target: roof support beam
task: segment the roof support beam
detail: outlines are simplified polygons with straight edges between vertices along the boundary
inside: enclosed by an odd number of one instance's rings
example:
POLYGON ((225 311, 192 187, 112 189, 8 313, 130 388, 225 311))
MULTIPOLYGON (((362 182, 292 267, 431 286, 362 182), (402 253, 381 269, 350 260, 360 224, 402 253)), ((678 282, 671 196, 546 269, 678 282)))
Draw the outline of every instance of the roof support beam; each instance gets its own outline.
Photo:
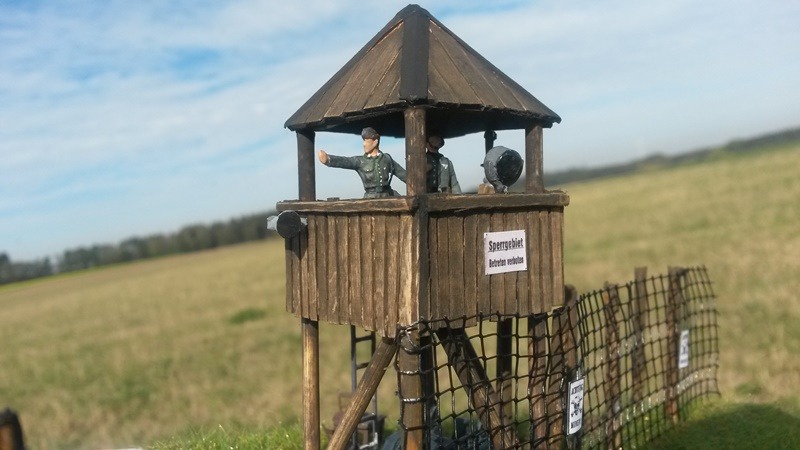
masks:
POLYGON ((526 184, 525 189, 526 193, 540 193, 544 192, 543 170, 543 130, 541 124, 531 124, 525 128, 525 148, 526 184))
POLYGON ((426 163, 425 152, 426 148, 425 143, 427 134, 426 123, 426 110, 421 107, 412 107, 406 109, 404 113, 405 123, 406 168, 407 172, 406 187, 406 192, 408 196, 414 196, 426 193, 426 163))

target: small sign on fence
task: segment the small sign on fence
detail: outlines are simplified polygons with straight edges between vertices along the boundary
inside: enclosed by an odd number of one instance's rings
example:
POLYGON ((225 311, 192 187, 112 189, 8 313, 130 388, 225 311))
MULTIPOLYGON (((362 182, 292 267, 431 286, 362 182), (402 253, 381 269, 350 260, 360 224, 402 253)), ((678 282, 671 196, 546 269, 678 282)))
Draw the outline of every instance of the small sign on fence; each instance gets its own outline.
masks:
POLYGON ((525 230, 513 230, 515 231, 493 232, 484 232, 484 245, 485 273, 486 275, 527 270, 526 247, 526 241, 525 230))
POLYGON ((569 384, 569 393, 568 400, 569 404, 568 411, 568 426, 567 435, 574 434, 582 428, 583 416, 584 386, 584 379, 582 378, 569 384))
POLYGON ((679 351, 678 368, 681 369, 689 367, 689 329, 681 331, 679 347, 679 351))

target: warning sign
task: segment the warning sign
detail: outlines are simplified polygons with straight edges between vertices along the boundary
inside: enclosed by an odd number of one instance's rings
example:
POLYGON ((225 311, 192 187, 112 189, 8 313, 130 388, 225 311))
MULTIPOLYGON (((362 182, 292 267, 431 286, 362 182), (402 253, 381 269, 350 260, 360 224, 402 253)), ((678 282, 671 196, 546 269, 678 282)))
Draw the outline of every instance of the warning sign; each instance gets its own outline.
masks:
POLYGON ((682 330, 680 335, 678 368, 681 369, 685 368, 689 366, 689 330, 682 330))
POLYGON ((527 270, 527 259, 525 230, 514 230, 516 231, 492 232, 488 232, 484 233, 484 243, 485 275, 501 273, 527 270))
POLYGON ((569 384, 568 399, 568 417, 567 415, 568 427, 567 434, 571 435, 582 429, 584 392, 584 379, 582 378, 569 384))

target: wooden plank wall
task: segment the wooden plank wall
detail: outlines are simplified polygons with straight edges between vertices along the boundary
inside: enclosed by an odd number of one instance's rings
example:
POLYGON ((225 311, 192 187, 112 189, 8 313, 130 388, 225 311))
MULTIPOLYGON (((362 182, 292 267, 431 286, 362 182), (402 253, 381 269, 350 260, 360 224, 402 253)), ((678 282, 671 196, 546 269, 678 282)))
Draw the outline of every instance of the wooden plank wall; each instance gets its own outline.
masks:
POLYGON ((563 207, 539 207, 534 209, 526 208, 432 212, 417 230, 414 225, 420 218, 409 213, 386 212, 308 213, 308 229, 286 243, 287 277, 287 310, 297 316, 337 324, 351 324, 387 337, 394 336, 397 324, 409 325, 421 317, 432 320, 470 318, 466 325, 474 325, 476 314, 512 314, 521 316, 544 313, 561 304, 563 295, 563 207), (485 276, 483 245, 484 232, 526 230, 529 270, 485 276), (428 301, 418 305, 417 292, 421 273, 419 258, 419 232, 427 233, 429 278, 422 281, 422 289, 427 291, 428 301))
POLYGON ((324 213, 307 215, 308 227, 303 233, 287 241, 287 310, 297 316, 337 324, 351 324, 390 337, 394 336, 401 312, 401 305, 408 305, 411 294, 411 280, 418 275, 410 260, 412 255, 411 246, 416 244, 416 237, 412 235, 412 216, 408 214, 376 213, 324 213))
POLYGON ((419 312, 430 319, 470 317, 478 313, 489 314, 513 314, 522 316, 546 312, 562 304, 563 288, 563 208, 546 208, 537 210, 506 210, 437 214, 431 213, 428 225, 430 264, 429 294, 431 310, 419 312), (526 230, 528 257, 528 271, 489 275, 485 275, 483 233, 488 232, 520 230, 526 230))

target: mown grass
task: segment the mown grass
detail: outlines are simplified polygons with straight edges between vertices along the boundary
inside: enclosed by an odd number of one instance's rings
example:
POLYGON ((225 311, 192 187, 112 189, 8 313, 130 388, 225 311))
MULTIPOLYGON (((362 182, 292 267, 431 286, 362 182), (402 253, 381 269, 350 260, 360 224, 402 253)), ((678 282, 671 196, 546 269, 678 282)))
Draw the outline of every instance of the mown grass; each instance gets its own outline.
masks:
MULTIPOLYGON (((19 411, 31 449, 109 448, 145 445, 157 448, 299 448, 300 388, 300 337, 298 320, 285 312, 283 243, 276 240, 95 270, 5 287, 0 292, 0 402, 19 411)), ((800 411, 800 276, 800 147, 744 155, 726 156, 704 163, 567 186, 572 202, 566 209, 565 276, 581 291, 599 288, 604 281, 621 282, 631 279, 634 266, 649 266, 651 274, 663 273, 669 265, 707 265, 715 287, 720 315, 721 360, 719 378, 724 401, 681 428, 678 439, 654 448, 729 448, 725 437, 747 426, 755 413, 774 420, 758 420, 735 443, 762 442, 760 436, 777 436, 781 427, 796 424, 800 411), (692 445, 693 425, 713 445, 692 445)), ((327 427, 338 406, 337 392, 350 390, 348 329, 321 325, 322 420, 327 427)), ((392 419, 398 412, 391 369, 380 387, 380 408, 392 419)))

